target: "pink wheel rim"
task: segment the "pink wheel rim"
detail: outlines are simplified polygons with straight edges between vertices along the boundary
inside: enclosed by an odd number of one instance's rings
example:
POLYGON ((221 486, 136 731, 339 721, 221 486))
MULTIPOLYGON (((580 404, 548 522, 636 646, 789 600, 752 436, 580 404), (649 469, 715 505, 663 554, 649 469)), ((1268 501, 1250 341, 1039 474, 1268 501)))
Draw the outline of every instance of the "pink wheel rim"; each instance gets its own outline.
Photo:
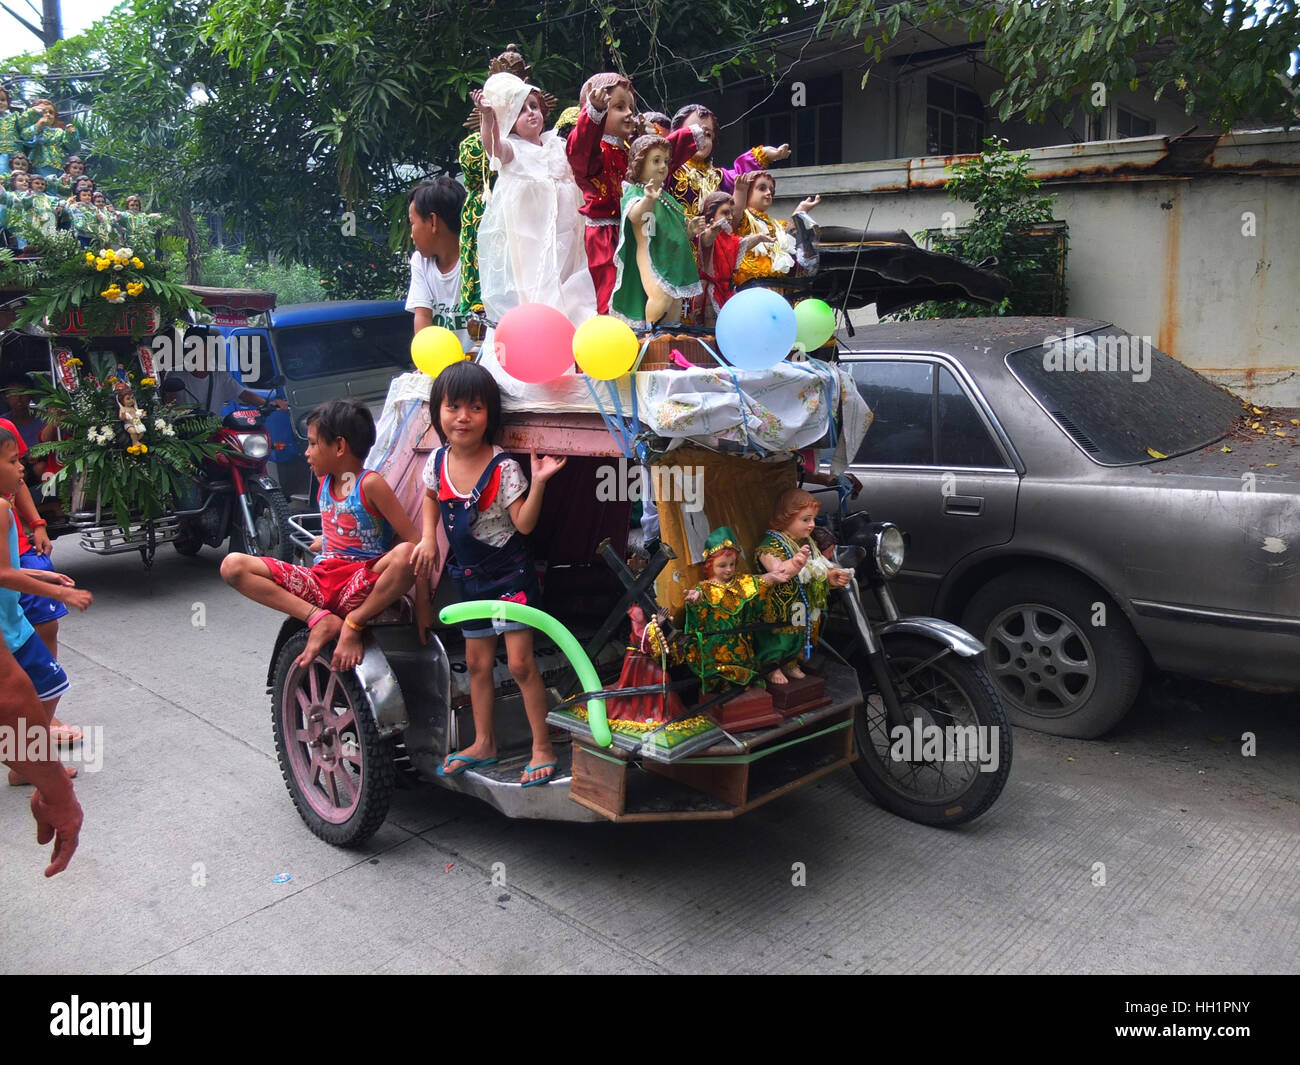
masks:
POLYGON ((315 813, 328 823, 343 824, 355 813, 361 800, 363 776, 362 740, 356 712, 346 688, 324 658, 316 657, 305 670, 294 664, 286 678, 280 710, 282 730, 290 770, 301 794, 315 813))

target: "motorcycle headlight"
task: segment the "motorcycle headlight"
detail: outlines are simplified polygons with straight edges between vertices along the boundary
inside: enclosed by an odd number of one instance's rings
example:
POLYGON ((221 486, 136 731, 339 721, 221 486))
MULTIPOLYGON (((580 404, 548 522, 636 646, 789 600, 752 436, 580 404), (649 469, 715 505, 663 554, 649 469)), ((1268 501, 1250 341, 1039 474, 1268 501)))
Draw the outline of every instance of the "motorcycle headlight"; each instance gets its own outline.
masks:
POLYGON ((876 530, 874 545, 874 561, 879 573, 886 578, 892 578, 901 570, 905 555, 905 543, 903 534, 895 525, 885 523, 876 530))
POLYGON ((243 433, 236 434, 240 446, 246 456, 255 459, 267 458, 269 452, 269 438, 267 434, 261 433, 243 433))

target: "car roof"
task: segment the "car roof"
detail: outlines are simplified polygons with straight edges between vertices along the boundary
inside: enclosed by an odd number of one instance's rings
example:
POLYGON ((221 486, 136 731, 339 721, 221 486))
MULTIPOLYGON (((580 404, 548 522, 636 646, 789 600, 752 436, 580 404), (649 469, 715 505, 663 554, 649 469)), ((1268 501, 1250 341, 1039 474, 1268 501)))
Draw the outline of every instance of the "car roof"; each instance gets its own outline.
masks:
POLYGON ((271 312, 269 324, 273 327, 286 327, 387 316, 400 313, 407 313, 403 301, 347 300, 343 301, 326 301, 285 305, 271 312))
POLYGON ((927 351, 947 352, 965 363, 1000 363, 1008 353, 1041 344, 1050 337, 1062 337, 1071 327, 1077 335, 1110 325, 1106 320, 1058 317, 989 317, 896 322, 888 322, 856 327, 852 337, 843 329, 837 335, 841 354, 876 352, 927 351))

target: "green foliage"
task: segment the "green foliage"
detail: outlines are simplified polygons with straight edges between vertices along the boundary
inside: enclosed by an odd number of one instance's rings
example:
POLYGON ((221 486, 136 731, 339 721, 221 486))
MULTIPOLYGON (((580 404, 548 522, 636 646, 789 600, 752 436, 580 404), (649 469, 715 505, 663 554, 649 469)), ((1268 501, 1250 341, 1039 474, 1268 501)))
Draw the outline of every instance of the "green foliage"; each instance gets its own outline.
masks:
POLYGON ((1300 41, 1300 13, 1294 0, 1059 0, 1009 3, 982 0, 831 0, 823 14, 822 25, 843 19, 842 29, 854 35, 870 29, 865 51, 879 64, 891 41, 915 27, 956 24, 964 27, 972 41, 983 41, 991 64, 1003 73, 1006 84, 989 97, 1002 121, 1020 113, 1031 121, 1042 121, 1055 106, 1064 103, 1067 123, 1079 109, 1090 109, 1094 83, 1112 92, 1145 84, 1157 99, 1169 92, 1181 99, 1188 114, 1199 109, 1225 129, 1245 119, 1290 127, 1296 123, 1296 102, 1286 78, 1300 41))
POLYGON ((207 286, 233 288, 261 289, 276 293, 278 303, 287 304, 326 300, 327 295, 319 272, 301 264, 269 264, 262 262, 248 262, 243 248, 234 249, 214 248, 202 254, 200 283, 207 286))
POLYGON ((32 457, 55 453, 63 465, 49 482, 68 504, 71 485, 80 484, 88 499, 98 499, 124 532, 132 524, 156 519, 172 508, 187 479, 194 477, 200 463, 221 453, 225 446, 209 441, 220 420, 213 417, 191 417, 163 403, 149 378, 131 385, 145 429, 140 445, 133 443, 120 416, 119 387, 110 359, 105 358, 82 370, 77 388, 66 392, 38 374, 31 379, 41 418, 58 426, 65 438, 31 448, 32 457))
POLYGON ((935 238, 935 248, 975 265, 991 257, 998 259, 997 271, 1012 282, 1010 294, 995 306, 965 300, 927 301, 890 317, 903 320, 960 317, 1002 316, 1012 314, 1046 313, 1046 309, 1035 304, 1043 273, 1053 273, 1061 264, 1055 238, 1047 242, 1029 236, 1029 231, 1052 220, 1053 196, 1039 194, 1040 182, 1029 174, 1029 153, 1011 153, 997 138, 988 138, 984 153, 949 166, 947 190, 951 198, 973 205, 975 213, 973 220, 956 235, 935 238))
POLYGON ((138 341, 145 333, 156 331, 160 323, 171 323, 200 305, 197 297, 167 277, 166 266, 144 252, 128 248, 85 250, 71 233, 41 235, 42 259, 32 292, 18 313, 15 324, 20 327, 46 324, 54 332, 65 331, 75 313, 80 318, 76 331, 92 336, 112 333, 124 321, 131 336, 138 341))

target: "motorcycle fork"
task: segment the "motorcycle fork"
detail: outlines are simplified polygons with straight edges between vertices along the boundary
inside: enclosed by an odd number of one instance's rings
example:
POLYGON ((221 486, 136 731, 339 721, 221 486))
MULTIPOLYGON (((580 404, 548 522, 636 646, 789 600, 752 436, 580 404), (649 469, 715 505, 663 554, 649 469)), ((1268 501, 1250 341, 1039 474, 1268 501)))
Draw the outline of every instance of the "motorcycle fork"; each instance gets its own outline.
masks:
MULTIPOLYGON (((858 582, 855 576, 848 585, 839 589, 860 644, 866 655, 875 685, 885 705, 887 718, 891 726, 906 725, 893 678, 890 673, 882 645, 870 623, 861 602, 858 582)), ((887 604, 881 602, 886 612, 897 616, 897 610, 890 595, 887 604)))
POLYGON ((257 543, 257 536, 247 496, 246 486, 243 475, 237 464, 231 463, 231 470, 232 482, 240 509, 247 536, 247 543, 251 545, 257 543))

